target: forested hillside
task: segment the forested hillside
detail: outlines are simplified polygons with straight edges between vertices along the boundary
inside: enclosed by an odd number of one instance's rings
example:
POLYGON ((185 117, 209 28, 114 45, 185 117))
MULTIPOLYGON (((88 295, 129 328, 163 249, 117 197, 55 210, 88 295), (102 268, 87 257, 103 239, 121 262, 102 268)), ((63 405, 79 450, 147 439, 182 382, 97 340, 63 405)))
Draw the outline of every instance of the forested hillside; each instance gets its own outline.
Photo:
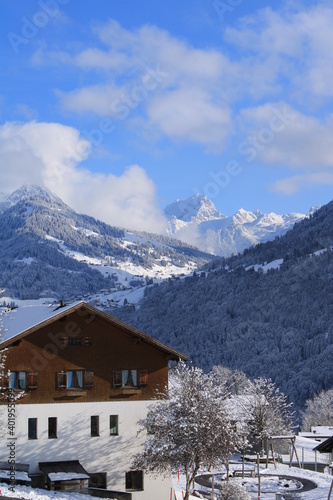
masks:
POLYGON ((259 245, 231 259, 219 259, 205 271, 183 280, 174 281, 147 289, 145 298, 137 309, 124 308, 116 313, 122 319, 187 354, 198 365, 209 371, 214 364, 221 364, 244 371, 249 377, 263 376, 272 378, 299 408, 317 391, 333 387, 333 254, 330 248, 333 243, 333 203, 329 203, 309 218, 299 223, 285 236, 268 243, 259 245), (266 272, 248 267, 257 264, 263 264, 278 259, 284 259, 283 264, 266 272), (320 249, 324 251, 313 254, 320 249))

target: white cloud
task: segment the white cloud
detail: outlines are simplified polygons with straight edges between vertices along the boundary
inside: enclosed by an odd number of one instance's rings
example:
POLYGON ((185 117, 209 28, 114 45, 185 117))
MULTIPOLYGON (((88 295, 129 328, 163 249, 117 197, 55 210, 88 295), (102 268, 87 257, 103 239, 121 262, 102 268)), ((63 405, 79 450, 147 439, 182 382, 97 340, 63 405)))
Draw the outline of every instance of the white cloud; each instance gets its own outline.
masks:
POLYGON ((85 112, 92 112, 102 116, 110 116, 112 111, 112 103, 119 99, 124 92, 121 88, 118 88, 114 85, 94 85, 89 87, 86 87, 69 92, 61 92, 57 91, 58 96, 60 97, 62 106, 68 110, 80 113, 85 112))
POLYGON ((156 188, 152 180, 148 178, 144 169, 136 165, 128 167, 121 176, 111 174, 97 174, 80 167, 81 162, 87 158, 90 152, 90 142, 82 138, 76 129, 56 123, 43 123, 31 122, 26 124, 16 123, 6 123, 0 127, 0 153, 3 165, 7 167, 2 169, 1 178, 1 190, 8 193, 18 188, 24 183, 35 183, 47 187, 78 212, 87 213, 112 225, 156 232, 163 232, 165 225, 164 217, 157 206, 156 188))
POLYGON ((265 72, 261 73, 260 68, 269 68, 275 76, 276 84, 280 83, 278 77, 286 78, 294 97, 303 97, 314 99, 332 97, 333 93, 333 88, 331 84, 333 74, 331 49, 333 42, 333 33, 332 29, 333 17, 333 11, 332 6, 318 5, 307 8, 293 9, 291 3, 289 8, 277 12, 269 8, 262 9, 253 15, 242 19, 239 28, 227 27, 226 32, 226 38, 229 43, 239 47, 248 54, 253 54, 253 74, 258 74, 258 69, 262 78, 263 90, 266 82, 265 72))
POLYGON ((253 131, 247 134, 246 140, 240 147, 239 151, 252 161, 256 158, 266 164, 273 164, 302 170, 315 171, 324 168, 333 168, 333 144, 332 140, 333 130, 333 122, 330 115, 324 122, 313 116, 304 114, 288 106, 284 103, 275 103, 242 110, 239 117, 243 130, 253 131))
POLYGON ((276 191, 286 195, 292 195, 297 192, 304 188, 310 188, 317 185, 333 185, 333 172, 325 171, 309 174, 299 175, 279 180, 274 183, 270 187, 272 191, 276 191))
POLYGON ((35 60, 42 64, 66 65, 81 74, 90 72, 88 81, 99 81, 98 85, 81 86, 75 89, 58 92, 62 108, 77 113, 90 113, 116 120, 129 118, 127 125, 135 124, 137 133, 151 141, 165 136, 175 142, 188 141, 202 145, 208 150, 221 151, 234 131, 234 118, 239 112, 239 105, 259 110, 258 103, 265 103, 268 110, 273 100, 295 102, 300 110, 297 119, 288 128, 290 136, 285 133, 277 134, 272 147, 266 148, 260 156, 263 161, 269 163, 283 162, 285 166, 311 166, 319 147, 319 164, 331 165, 331 147, 327 140, 332 129, 324 117, 321 122, 302 110, 311 108, 315 113, 322 109, 323 117, 329 110, 321 107, 333 94, 333 68, 331 50, 333 43, 333 9, 328 2, 308 7, 296 2, 285 2, 277 11, 269 8, 254 11, 253 15, 239 20, 239 28, 226 26, 224 33, 228 51, 223 48, 198 48, 156 26, 147 25, 131 30, 125 28, 113 20, 93 26, 95 43, 83 49, 76 49, 83 46, 74 44, 66 51, 48 51, 44 48, 39 50, 35 60), (305 144, 302 137, 309 139, 305 144))
POLYGON ((208 93, 201 90, 190 87, 181 89, 163 95, 152 102, 148 110, 148 116, 151 123, 159 126, 166 135, 175 139, 187 139, 205 145, 215 145, 215 147, 222 147, 228 135, 232 129, 231 124, 231 114, 229 109, 217 106, 208 93))
POLYGON ((213 49, 197 49, 171 35, 167 32, 154 26, 145 26, 133 31, 126 30, 113 20, 105 24, 94 28, 95 34, 107 47, 103 50, 92 46, 80 52, 65 55, 64 51, 54 52, 44 52, 44 58, 39 51, 38 63, 70 64, 80 70, 97 71, 101 83, 58 93, 63 108, 78 113, 91 113, 117 119, 123 119, 130 115, 132 120, 140 118, 137 123, 142 123, 143 128, 152 130, 177 141, 182 140, 191 141, 210 146, 221 147, 231 130, 231 117, 228 100, 235 91, 234 82, 239 72, 238 65, 232 63, 218 51, 213 49))

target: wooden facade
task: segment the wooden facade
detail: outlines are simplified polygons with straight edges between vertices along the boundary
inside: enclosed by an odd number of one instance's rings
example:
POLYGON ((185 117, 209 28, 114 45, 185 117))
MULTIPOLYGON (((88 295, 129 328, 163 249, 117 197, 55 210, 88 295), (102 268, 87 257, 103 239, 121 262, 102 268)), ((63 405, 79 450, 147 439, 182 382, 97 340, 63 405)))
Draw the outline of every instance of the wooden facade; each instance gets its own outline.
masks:
POLYGON ((8 347, 6 363, 6 369, 11 371, 13 380, 5 382, 18 391, 25 390, 25 396, 20 400, 20 404, 33 404, 58 402, 86 402, 122 400, 146 400, 153 399, 157 390, 166 386, 168 379, 168 360, 185 359, 185 356, 137 330, 85 303, 80 303, 64 311, 60 310, 57 315, 3 343, 2 347, 8 347))

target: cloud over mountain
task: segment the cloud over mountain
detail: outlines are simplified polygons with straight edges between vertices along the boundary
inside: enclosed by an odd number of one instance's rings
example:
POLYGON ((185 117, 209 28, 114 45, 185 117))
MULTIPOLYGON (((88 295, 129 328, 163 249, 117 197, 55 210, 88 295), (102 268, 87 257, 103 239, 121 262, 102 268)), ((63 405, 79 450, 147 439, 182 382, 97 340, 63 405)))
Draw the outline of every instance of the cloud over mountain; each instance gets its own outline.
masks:
POLYGON ((6 123, 0 127, 0 154, 4 165, 9 166, 2 171, 1 191, 8 193, 19 187, 24 182, 34 183, 43 185, 59 196, 77 211, 86 212, 113 225, 155 232, 162 232, 164 228, 164 216, 158 207, 154 182, 150 179, 143 168, 137 165, 128 166, 121 175, 94 173, 83 167, 83 162, 90 154, 90 142, 81 137, 79 131, 74 128, 55 123, 40 123, 32 121, 25 124, 15 123, 6 123))

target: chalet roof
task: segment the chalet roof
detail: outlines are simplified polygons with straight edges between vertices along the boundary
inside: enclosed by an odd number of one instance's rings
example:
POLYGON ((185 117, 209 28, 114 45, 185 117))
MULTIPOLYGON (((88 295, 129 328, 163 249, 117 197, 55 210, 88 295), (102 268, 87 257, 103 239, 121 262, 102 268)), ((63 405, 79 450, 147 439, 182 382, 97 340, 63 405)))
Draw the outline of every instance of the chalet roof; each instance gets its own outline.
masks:
POLYGON ((4 339, 0 344, 0 348, 6 348, 18 340, 29 335, 42 328, 76 311, 84 309, 96 316, 103 319, 112 325, 117 327, 126 333, 145 342, 170 356, 171 360, 188 359, 185 355, 178 351, 167 346, 161 342, 135 328, 100 310, 85 302, 81 301, 71 305, 60 307, 56 307, 45 306, 37 311, 31 306, 26 308, 23 306, 17 309, 8 317, 3 321, 5 330, 4 339))
POLYGON ((333 449, 333 436, 331 436, 331 437, 327 439, 314 448, 314 451, 318 451, 321 453, 331 453, 333 449))

